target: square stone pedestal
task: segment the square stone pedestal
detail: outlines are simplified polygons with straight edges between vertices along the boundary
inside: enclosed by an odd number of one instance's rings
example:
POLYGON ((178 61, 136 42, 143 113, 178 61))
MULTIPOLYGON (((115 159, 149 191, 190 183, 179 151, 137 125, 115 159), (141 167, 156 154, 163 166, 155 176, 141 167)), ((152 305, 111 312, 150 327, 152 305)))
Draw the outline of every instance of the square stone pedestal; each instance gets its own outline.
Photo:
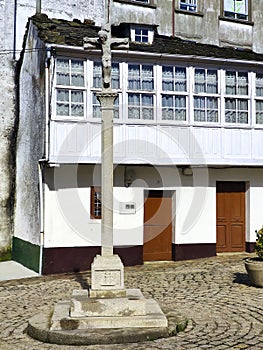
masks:
POLYGON ((91 266, 91 289, 89 294, 90 298, 103 298, 122 297, 126 297, 126 292, 124 288, 124 268, 121 260, 118 255, 113 255, 107 256, 97 255, 94 260, 91 266))

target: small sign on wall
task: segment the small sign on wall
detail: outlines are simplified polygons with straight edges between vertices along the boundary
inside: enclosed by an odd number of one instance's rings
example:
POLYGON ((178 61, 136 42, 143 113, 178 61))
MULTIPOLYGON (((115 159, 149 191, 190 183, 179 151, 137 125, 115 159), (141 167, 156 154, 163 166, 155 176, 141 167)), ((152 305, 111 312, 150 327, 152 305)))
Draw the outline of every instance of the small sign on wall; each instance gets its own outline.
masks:
POLYGON ((132 202, 127 203, 125 202, 120 202, 120 214, 135 214, 136 212, 136 203, 132 202))

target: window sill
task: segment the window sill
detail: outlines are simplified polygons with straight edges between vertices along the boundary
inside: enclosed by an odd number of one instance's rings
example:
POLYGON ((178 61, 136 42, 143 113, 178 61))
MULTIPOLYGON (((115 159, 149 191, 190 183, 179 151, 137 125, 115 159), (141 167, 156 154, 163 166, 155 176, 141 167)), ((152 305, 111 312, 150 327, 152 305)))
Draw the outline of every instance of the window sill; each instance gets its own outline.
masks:
POLYGON ((53 121, 60 122, 72 122, 85 123, 87 122, 87 118, 85 117, 79 117, 81 118, 74 117, 76 118, 72 117, 63 117, 55 116, 51 116, 51 120, 53 121))
POLYGON ((191 15, 199 17, 203 17, 204 15, 204 13, 200 12, 195 12, 184 10, 179 9, 175 9, 175 12, 178 13, 184 14, 187 15, 191 15))
POLYGON ((222 21, 231 22, 239 24, 249 25, 250 26, 254 26, 254 22, 250 21, 243 20, 232 18, 225 17, 223 16, 219 16, 219 20, 222 21))
POLYGON ((150 8, 156 9, 156 5, 155 5, 152 3, 146 3, 140 2, 142 3, 136 1, 130 0, 114 0, 114 2, 117 2, 127 4, 138 6, 140 6, 150 8))

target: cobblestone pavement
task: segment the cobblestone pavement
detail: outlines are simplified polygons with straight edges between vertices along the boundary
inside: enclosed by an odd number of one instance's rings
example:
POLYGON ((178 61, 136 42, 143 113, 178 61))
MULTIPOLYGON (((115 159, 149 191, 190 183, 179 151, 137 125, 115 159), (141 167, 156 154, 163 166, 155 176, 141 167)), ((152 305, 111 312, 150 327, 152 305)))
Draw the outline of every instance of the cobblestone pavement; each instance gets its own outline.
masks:
MULTIPOLYGON (((169 309, 186 316, 189 321, 186 330, 173 337, 144 343, 116 344, 89 346, 79 346, 78 349, 99 350, 112 350, 165 349, 169 350, 198 349, 263 349, 263 288, 256 288, 250 285, 244 266, 244 258, 248 255, 240 255, 222 256, 192 261, 180 262, 146 264, 138 267, 130 267, 125 269, 126 288, 140 288, 146 297, 154 297, 164 309, 169 309)), ((86 288, 90 280, 89 272, 79 274, 57 275, 21 280, 0 282, 0 350, 7 350, 59 350, 74 350, 76 346, 67 346, 42 343, 29 337, 26 333, 27 322, 30 317, 44 310, 51 310, 56 301, 69 299, 73 289, 86 288)))

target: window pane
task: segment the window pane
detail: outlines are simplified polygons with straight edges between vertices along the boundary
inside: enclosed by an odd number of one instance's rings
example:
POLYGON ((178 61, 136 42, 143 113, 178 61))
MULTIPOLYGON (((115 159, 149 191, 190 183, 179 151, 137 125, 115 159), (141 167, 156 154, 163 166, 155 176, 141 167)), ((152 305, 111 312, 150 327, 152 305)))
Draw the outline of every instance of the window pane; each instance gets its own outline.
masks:
POLYGON ((118 95, 114 102, 114 116, 112 117, 116 118, 119 118, 119 95, 118 95))
POLYGON ((248 100, 242 99, 226 99, 225 102, 225 121, 228 123, 248 123, 248 100))
POLYGON ((259 124, 263 124, 263 100, 259 100, 261 101, 256 101, 256 123, 259 124))
POLYGON ((84 107, 83 105, 79 105, 75 104, 71 106, 71 114, 72 116, 83 117, 84 115, 84 107))
POLYGON ((175 71, 175 91, 186 91, 186 68, 177 68, 176 66, 175 71))
POLYGON ((100 104, 97 98, 95 93, 94 92, 92 96, 93 102, 93 118, 101 118, 101 113, 100 104))
POLYGON ((226 94, 236 94, 236 73, 232 71, 227 71, 226 74, 226 94))
POLYGON ((84 66, 83 61, 73 60, 71 60, 71 85, 78 86, 84 86, 84 66))
POLYGON ((238 94, 247 95, 248 93, 248 77, 247 73, 238 73, 238 94))
POLYGON ((263 74, 256 74, 256 95, 259 96, 263 96, 263 74))
POLYGON ((216 93, 218 92, 217 85, 217 71, 215 70, 208 70, 207 73, 207 92, 210 93, 216 93))
POLYGON ((214 97, 194 97, 194 119, 195 121, 204 122, 218 122, 218 98, 214 97))
POLYGON ((57 83, 59 85, 70 85, 69 64, 69 60, 65 59, 57 59, 56 73, 57 83))
POLYGON ((67 104, 57 103, 56 108, 56 114, 59 116, 69 116, 69 104, 67 104))
POLYGON ((102 86, 102 67, 101 63, 97 62, 94 62, 93 69, 93 87, 97 88, 101 88, 102 86))
POLYGON ((69 91, 67 90, 62 90, 58 89, 57 92, 57 101, 65 101, 69 102, 69 91))
POLYGON ((248 18, 248 0, 224 0, 224 14, 226 17, 239 19, 243 20, 247 20, 248 18))
POLYGON ((205 92, 205 70, 201 69, 195 69, 195 92, 199 93, 201 92, 205 92))
POLYGON ((129 89, 134 90, 140 89, 141 88, 140 83, 140 66, 138 65, 130 65, 129 63, 128 68, 128 85, 129 89))
POLYGON ((144 90, 152 90, 153 88, 153 66, 142 66, 142 87, 140 87, 144 90))
POLYGON ((113 89, 119 89, 120 85, 119 87, 119 64, 117 63, 113 63, 112 65, 111 74, 112 72, 111 84, 113 89))
POLYGON ((71 102, 79 103, 83 103, 83 92, 81 91, 72 91, 71 94, 71 102))
POLYGON ((165 91, 173 91, 174 87, 174 82, 173 67, 169 67, 163 66, 162 69, 162 89, 165 91))
POLYGON ((198 11, 197 10, 197 0, 181 0, 180 3, 180 9, 183 10, 194 12, 198 11))
POLYGON ((65 90, 62 90, 58 89, 57 92, 57 99, 56 110, 56 114, 60 116, 68 116, 70 115, 69 106, 69 91, 65 90))

